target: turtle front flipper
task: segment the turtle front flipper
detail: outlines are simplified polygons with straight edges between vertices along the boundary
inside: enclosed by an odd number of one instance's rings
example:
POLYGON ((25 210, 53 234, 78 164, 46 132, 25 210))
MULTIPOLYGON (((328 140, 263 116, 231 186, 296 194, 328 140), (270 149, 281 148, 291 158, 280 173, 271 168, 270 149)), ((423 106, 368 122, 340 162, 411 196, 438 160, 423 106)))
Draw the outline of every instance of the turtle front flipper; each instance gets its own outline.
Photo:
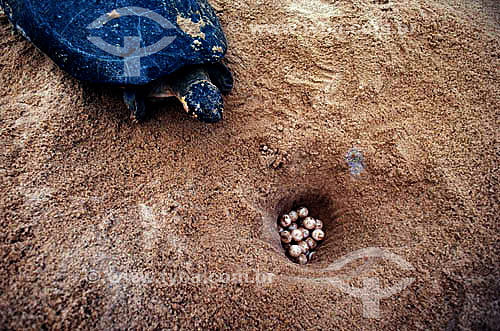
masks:
POLYGON ((135 122, 140 122, 144 120, 146 116, 146 109, 143 97, 134 89, 125 89, 123 93, 123 97, 124 101, 131 113, 131 119, 135 122))
POLYGON ((171 79, 170 89, 181 102, 187 113, 200 121, 210 123, 216 123, 222 119, 224 105, 221 92, 217 86, 213 84, 207 71, 204 66, 192 66, 183 69, 177 73, 171 79))

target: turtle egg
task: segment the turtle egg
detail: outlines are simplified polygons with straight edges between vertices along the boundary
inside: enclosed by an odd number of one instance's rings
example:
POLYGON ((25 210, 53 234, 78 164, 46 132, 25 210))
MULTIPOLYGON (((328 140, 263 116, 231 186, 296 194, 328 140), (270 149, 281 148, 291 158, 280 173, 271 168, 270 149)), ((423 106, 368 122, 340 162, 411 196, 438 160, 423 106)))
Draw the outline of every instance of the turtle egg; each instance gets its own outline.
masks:
POLYGON ((298 242, 302 241, 303 237, 303 232, 301 230, 297 229, 296 229, 291 232, 292 239, 297 242, 298 242))
POLYGON ((302 248, 298 245, 291 245, 288 251, 291 257, 297 257, 302 254, 302 248))
POLYGON ((317 241, 320 241, 324 239, 324 232, 320 229, 315 229, 312 234, 312 238, 317 241))
POLYGON ((287 244, 291 242, 292 240, 292 236, 289 231, 284 231, 280 233, 281 241, 282 243, 287 244))
POLYGON ((318 229, 322 229, 323 227, 323 222, 321 220, 317 219, 315 220, 316 224, 315 228, 318 229))
POLYGON ((308 216, 309 212, 307 208, 306 207, 302 207, 300 208, 299 208, 297 212, 299 217, 304 218, 308 216))
POLYGON ((295 210, 292 210, 287 213, 282 215, 278 220, 276 228, 278 230, 282 246, 286 256, 292 261, 301 265, 305 265, 311 261, 316 253, 315 251, 321 241, 325 239, 325 234, 322 229, 324 225, 322 221, 309 216, 309 209, 303 206, 295 210))
POLYGON ((303 239, 307 238, 308 236, 309 238, 310 232, 309 230, 302 227, 300 227, 299 230, 302 231, 303 235, 303 239))
POLYGON ((303 221, 303 225, 305 229, 312 230, 316 228, 317 223, 315 219, 311 217, 306 217, 303 221))
POLYGON ((298 244, 301 248, 303 252, 303 253, 307 253, 309 251, 309 247, 307 243, 304 241, 300 241, 298 244))
POLYGON ((280 225, 284 227, 288 227, 292 222, 291 219, 289 215, 286 214, 281 217, 280 225))
POLYGON ((308 260, 307 256, 304 254, 300 254, 297 258, 297 262, 302 265, 307 264, 308 260))
POLYGON ((317 246, 317 245, 316 241, 312 238, 309 238, 305 239, 305 241, 308 245, 311 250, 315 249, 317 246))

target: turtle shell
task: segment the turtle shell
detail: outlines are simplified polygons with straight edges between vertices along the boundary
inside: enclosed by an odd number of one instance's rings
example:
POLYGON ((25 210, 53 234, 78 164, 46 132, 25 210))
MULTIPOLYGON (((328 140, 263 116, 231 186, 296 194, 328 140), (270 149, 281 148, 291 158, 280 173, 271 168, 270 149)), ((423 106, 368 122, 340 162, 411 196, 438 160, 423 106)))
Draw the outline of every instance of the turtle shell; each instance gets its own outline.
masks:
POLYGON ((227 44, 224 34, 213 8, 204 0, 119 0, 115 1, 97 0, 0 0, 0 4, 10 20, 22 34, 64 70, 78 79, 95 83, 122 85, 142 85, 174 72, 186 65, 200 64, 220 62, 226 52, 227 44))

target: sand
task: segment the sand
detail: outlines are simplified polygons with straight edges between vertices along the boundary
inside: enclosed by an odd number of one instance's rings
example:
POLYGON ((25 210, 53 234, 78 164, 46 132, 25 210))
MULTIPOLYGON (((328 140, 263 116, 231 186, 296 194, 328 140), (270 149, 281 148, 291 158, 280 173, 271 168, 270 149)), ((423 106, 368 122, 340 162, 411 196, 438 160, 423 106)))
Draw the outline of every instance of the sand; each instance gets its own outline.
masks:
POLYGON ((0 329, 216 329, 473 330, 500 330, 499 154, 500 98, 500 3, 494 0, 472 1, 441 0, 243 1, 213 0, 230 45, 227 60, 236 80, 234 91, 226 99, 225 121, 211 126, 187 118, 176 101, 157 104, 147 123, 133 124, 117 90, 85 84, 72 79, 12 29, 4 17, 0 19, 0 179, 0 249, 0 329), (304 267, 290 262, 280 249, 275 223, 280 213, 302 203, 325 222, 326 240, 314 262, 304 267), (358 176, 351 175, 344 156, 352 146, 363 152, 365 170, 358 176))

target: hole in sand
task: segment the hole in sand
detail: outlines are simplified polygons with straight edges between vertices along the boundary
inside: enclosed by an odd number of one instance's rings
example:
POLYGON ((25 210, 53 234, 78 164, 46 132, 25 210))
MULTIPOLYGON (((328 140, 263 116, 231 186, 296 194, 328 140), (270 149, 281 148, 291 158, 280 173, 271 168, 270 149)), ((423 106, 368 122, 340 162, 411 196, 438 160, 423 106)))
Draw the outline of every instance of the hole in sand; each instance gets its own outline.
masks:
POLYGON ((323 241, 325 236, 323 229, 323 225, 322 221, 311 216, 306 206, 302 206, 285 213, 280 216, 277 221, 278 232, 280 235, 281 243, 287 257, 291 260, 299 264, 304 265, 313 261, 317 250, 323 241))
POLYGON ((310 216, 323 222, 323 227, 322 229, 325 234, 325 238, 318 247, 312 260, 305 265, 307 266, 314 265, 318 266, 329 264, 334 256, 330 257, 331 253, 338 252, 338 247, 342 240, 343 235, 342 231, 342 227, 338 220, 342 215, 345 209, 343 205, 331 197, 329 193, 322 190, 308 189, 298 192, 294 192, 274 201, 268 201, 275 206, 268 209, 269 213, 263 218, 264 226, 264 234, 263 239, 270 243, 275 252, 288 262, 293 263, 288 257, 282 244, 279 232, 278 222, 282 215, 287 214, 292 210, 297 210, 301 207, 307 207, 310 216))

